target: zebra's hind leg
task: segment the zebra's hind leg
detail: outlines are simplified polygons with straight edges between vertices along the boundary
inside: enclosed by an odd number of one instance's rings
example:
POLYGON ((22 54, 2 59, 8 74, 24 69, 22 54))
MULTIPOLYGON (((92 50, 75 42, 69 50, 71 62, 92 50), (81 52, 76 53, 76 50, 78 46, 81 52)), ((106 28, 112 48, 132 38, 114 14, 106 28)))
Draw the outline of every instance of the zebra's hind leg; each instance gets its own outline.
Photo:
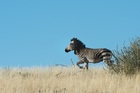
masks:
POLYGON ((103 60, 109 67, 113 65, 114 64, 114 60, 103 60))

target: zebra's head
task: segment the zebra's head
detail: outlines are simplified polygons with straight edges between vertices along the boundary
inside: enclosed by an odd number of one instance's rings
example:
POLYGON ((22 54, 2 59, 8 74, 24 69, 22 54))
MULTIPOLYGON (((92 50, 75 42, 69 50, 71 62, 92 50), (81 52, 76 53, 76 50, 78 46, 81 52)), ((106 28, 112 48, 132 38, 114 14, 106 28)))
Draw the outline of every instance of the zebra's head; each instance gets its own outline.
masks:
POLYGON ((65 48, 65 52, 69 52, 73 50, 74 50, 75 55, 77 51, 78 52, 80 49, 85 48, 85 46, 81 41, 76 38, 72 38, 71 41, 71 43, 65 48))
POLYGON ((77 38, 74 38, 71 40, 71 43, 65 48, 65 52, 69 52, 73 50, 75 50, 75 40, 77 40, 77 38), (74 39, 76 39, 74 40, 74 39))

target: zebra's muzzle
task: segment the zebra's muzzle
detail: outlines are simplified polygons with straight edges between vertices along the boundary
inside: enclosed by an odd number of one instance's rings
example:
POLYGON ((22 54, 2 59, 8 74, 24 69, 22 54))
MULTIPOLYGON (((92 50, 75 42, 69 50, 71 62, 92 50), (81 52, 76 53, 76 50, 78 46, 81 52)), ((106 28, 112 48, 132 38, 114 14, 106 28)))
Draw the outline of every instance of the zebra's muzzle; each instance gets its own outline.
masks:
POLYGON ((65 52, 68 52, 72 50, 68 50, 66 47, 65 52))

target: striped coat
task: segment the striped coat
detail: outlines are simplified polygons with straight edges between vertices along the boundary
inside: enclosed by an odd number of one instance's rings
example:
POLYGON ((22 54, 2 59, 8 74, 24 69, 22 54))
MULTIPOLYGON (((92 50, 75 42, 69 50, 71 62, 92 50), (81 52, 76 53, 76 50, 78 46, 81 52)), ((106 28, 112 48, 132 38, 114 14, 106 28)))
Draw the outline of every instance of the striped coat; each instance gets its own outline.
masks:
POLYGON ((111 59, 113 54, 112 53, 109 49, 104 48, 100 48, 94 49, 85 47, 85 46, 81 41, 76 38, 74 38, 70 41, 72 42, 66 47, 65 51, 68 52, 74 50, 74 53, 78 56, 79 60, 79 62, 77 62, 77 66, 80 68, 84 68, 88 69, 88 63, 98 63, 103 61, 104 62, 109 66, 111 66, 114 61, 112 60, 111 59), (85 67, 79 65, 81 64, 85 64, 85 67))

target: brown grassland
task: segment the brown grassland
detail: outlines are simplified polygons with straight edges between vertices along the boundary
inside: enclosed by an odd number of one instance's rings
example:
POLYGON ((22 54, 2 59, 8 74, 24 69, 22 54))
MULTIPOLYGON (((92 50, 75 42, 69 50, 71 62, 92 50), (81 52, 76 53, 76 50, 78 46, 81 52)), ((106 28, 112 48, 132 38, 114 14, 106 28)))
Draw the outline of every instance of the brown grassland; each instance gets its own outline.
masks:
POLYGON ((105 70, 100 68, 90 68, 89 71, 82 70, 75 67, 39 67, 23 68, 19 68, 13 67, 11 68, 1 68, 0 71, 0 93, 140 93, 140 74, 136 74, 135 76, 131 77, 123 75, 113 74, 112 74, 105 70))

